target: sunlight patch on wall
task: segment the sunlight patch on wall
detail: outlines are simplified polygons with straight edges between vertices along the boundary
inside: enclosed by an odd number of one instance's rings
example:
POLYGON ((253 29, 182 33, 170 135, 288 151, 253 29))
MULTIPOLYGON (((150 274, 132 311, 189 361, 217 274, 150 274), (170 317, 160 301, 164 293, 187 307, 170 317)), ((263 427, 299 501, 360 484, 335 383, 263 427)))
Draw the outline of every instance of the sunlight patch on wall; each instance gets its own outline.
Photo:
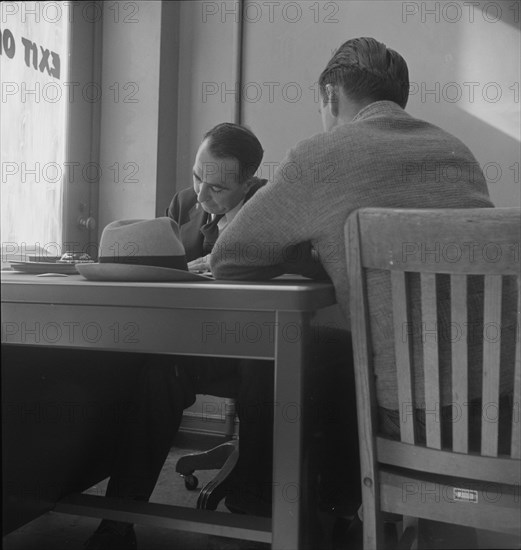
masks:
POLYGON ((519 28, 502 21, 491 22, 482 17, 476 17, 472 24, 461 26, 461 45, 458 70, 458 82, 452 86, 446 85, 445 93, 453 100, 461 93, 461 100, 457 104, 467 112, 518 141, 521 141, 520 79, 521 65, 520 55, 521 47, 521 34, 519 28))

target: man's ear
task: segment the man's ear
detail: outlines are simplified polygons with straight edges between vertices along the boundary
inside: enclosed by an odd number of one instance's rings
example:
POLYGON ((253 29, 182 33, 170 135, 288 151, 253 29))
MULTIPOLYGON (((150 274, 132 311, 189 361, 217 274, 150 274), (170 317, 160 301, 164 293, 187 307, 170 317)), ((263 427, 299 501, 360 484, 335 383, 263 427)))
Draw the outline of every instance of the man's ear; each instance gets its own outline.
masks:
POLYGON ((249 174, 243 183, 245 195, 258 181, 258 178, 254 178, 254 171, 251 175, 249 174))
POLYGON ((336 118, 338 115, 339 110, 338 105, 338 87, 331 84, 326 84, 326 95, 327 103, 326 108, 329 108, 332 116, 336 118))

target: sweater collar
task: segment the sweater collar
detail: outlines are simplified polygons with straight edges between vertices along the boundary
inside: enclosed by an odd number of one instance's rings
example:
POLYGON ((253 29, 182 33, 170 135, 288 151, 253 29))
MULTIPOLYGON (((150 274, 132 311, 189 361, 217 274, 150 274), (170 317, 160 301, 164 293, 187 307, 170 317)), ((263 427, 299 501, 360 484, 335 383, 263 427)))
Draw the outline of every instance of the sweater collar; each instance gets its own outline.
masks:
POLYGON ((354 122, 372 117, 372 116, 382 114, 392 114, 390 113, 399 114, 406 114, 404 110, 396 103, 388 100, 382 101, 377 101, 370 104, 361 109, 357 114, 351 121, 354 122))

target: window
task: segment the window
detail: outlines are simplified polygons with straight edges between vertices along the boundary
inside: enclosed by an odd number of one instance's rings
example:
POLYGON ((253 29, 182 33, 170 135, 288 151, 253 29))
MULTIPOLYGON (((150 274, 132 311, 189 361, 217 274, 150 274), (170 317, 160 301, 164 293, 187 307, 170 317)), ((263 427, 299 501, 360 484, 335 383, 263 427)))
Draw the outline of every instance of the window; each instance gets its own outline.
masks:
POLYGON ((2 79, 1 128, 0 138, 2 163, 1 202, 1 220, 2 242, 21 249, 27 247, 32 248, 36 242, 44 247, 51 243, 62 243, 62 202, 66 144, 67 104, 62 98, 68 75, 69 21, 67 6, 54 2, 35 3, 10 2, 4 4, 2 21, 0 58, 2 79))
POLYGON ((102 10, 98 2, 2 2, 0 14, 1 126, 0 134, 1 160, 1 209, 2 261, 6 260, 6 254, 23 255, 41 250, 50 255, 60 255, 67 250, 85 250, 89 242, 97 240, 92 227, 84 221, 92 216, 95 205, 91 199, 97 196, 97 182, 92 180, 88 167, 97 161, 94 135, 99 108, 89 94, 98 84, 94 62, 102 10))

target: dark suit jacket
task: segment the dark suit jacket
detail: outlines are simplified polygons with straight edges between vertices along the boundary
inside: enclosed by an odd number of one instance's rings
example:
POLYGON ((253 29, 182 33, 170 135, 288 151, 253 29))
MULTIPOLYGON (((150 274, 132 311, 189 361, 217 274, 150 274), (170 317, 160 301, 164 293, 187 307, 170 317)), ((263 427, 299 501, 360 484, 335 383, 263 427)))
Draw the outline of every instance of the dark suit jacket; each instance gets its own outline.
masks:
MULTIPOLYGON (((197 197, 192 187, 180 191, 174 196, 165 214, 172 219, 178 224, 180 232, 180 237, 185 249, 187 263, 204 255, 203 250, 203 243, 204 237, 200 230, 202 226, 209 222, 210 216, 200 205, 197 209, 197 197)), ((255 178, 256 182, 247 194, 245 198, 245 202, 253 196, 255 192, 266 184, 268 180, 255 178)))

